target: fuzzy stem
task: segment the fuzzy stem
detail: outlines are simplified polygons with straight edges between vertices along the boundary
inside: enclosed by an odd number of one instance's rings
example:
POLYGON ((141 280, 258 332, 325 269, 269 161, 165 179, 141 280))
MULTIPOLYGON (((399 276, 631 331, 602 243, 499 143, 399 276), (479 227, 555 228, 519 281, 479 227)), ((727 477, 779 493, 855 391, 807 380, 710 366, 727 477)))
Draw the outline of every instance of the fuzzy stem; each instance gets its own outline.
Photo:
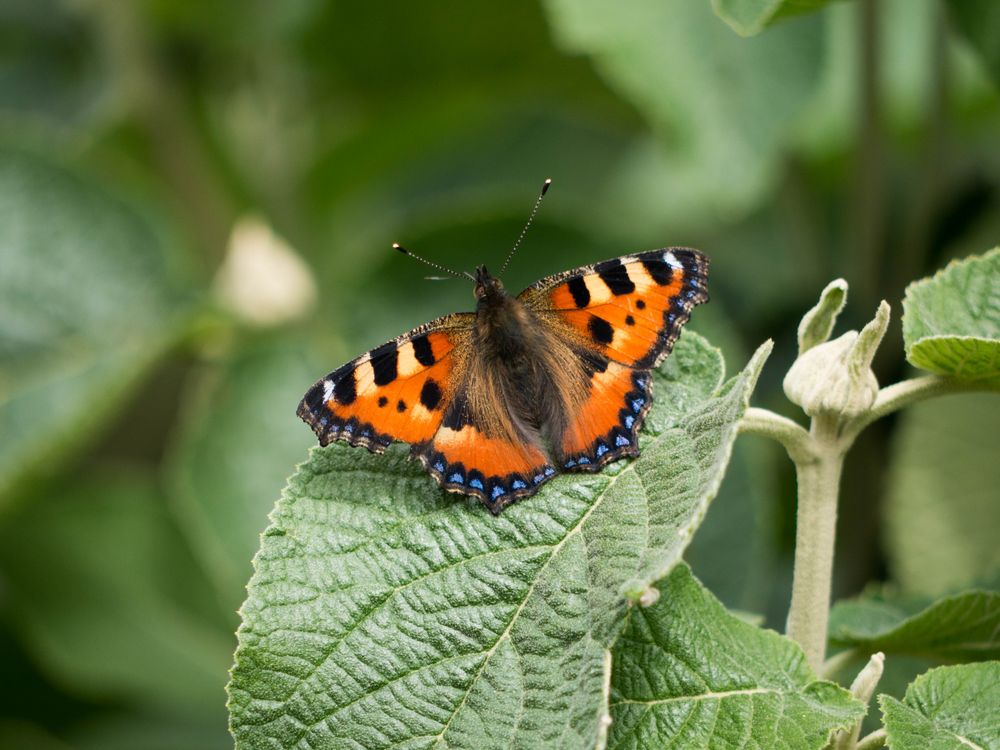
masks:
POLYGON ((873 405, 865 414, 853 421, 845 431, 845 439, 849 443, 867 426, 878 419, 909 405, 935 396, 978 391, 1000 391, 1000 383, 985 381, 976 381, 964 382, 936 375, 927 375, 898 382, 881 389, 873 405))
POLYGON ((820 676, 825 679, 834 680, 837 675, 850 664, 860 659, 859 652, 855 649, 849 649, 840 652, 829 658, 824 662, 820 676))
POLYGON ((815 458, 807 462, 796 461, 798 501, 793 587, 786 633, 802 647, 809 665, 815 673, 821 672, 825 655, 832 579, 838 493, 844 455, 837 438, 837 424, 834 418, 818 416, 813 421, 812 436, 815 458))
POLYGON ((789 455, 795 462, 812 460, 814 457, 812 451, 812 440, 807 430, 792 420, 763 408, 749 407, 745 412, 739 426, 740 434, 753 434, 771 438, 784 446, 789 455))

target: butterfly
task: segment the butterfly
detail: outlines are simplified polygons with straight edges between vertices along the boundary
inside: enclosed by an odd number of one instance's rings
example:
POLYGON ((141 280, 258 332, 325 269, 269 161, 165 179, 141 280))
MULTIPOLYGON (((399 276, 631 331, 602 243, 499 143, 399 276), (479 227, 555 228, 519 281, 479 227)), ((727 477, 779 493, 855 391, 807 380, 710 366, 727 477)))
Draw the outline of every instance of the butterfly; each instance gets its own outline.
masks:
POLYGON ((543 278, 512 297, 484 265, 472 277, 477 310, 440 317, 373 349, 322 378, 306 392, 297 414, 313 428, 322 446, 338 440, 381 454, 394 440, 411 444, 410 452, 445 490, 477 497, 493 514, 532 494, 559 472, 595 472, 614 460, 639 454, 638 433, 652 402, 652 372, 670 352, 693 307, 707 301, 708 258, 696 249, 671 247, 624 256, 543 278))

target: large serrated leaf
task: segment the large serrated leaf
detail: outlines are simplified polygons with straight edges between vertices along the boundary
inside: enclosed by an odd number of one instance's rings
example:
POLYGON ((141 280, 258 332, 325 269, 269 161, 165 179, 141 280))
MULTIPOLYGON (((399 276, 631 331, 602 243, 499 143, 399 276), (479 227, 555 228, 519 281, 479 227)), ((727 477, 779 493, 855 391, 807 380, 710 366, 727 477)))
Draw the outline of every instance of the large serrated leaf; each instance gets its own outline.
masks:
POLYGON ((715 748, 784 748, 802 750, 823 747, 833 731, 850 726, 864 714, 864 706, 835 684, 815 679, 799 646, 787 638, 753 626, 733 616, 692 576, 687 566, 679 566, 657 586, 660 595, 656 605, 631 610, 627 628, 612 650, 610 749, 677 748, 692 750, 715 748))
POLYGON ((768 26, 785 18, 816 11, 837 0, 712 0, 712 7, 716 14, 742 36, 751 36, 761 32, 768 26))
POLYGON ((917 678, 908 688, 902 702, 884 694, 879 697, 889 746, 894 750, 998 750, 1000 744, 1000 662, 993 661, 978 664, 943 667, 931 670, 917 678))
POLYGON ((831 609, 829 630, 831 643, 835 646, 858 649, 867 654, 878 652, 960 661, 1000 659, 1000 594, 986 591, 971 591, 944 598, 925 607, 910 606, 905 602, 874 596, 839 602, 831 609))
POLYGON ((641 457, 592 476, 562 476, 495 519, 475 502, 442 493, 399 446, 380 457, 338 445, 316 450, 293 478, 277 506, 255 562, 229 691, 232 728, 239 747, 336 747, 348 737, 367 747, 592 747, 597 743, 606 709, 606 653, 627 612, 624 590, 642 588, 677 563, 722 477, 740 419, 770 346, 761 347, 744 371, 720 387, 721 358, 704 340, 688 331, 656 380, 655 401, 641 457))
POLYGON ((903 332, 907 359, 918 368, 964 381, 1000 381, 1000 247, 985 254, 954 262, 931 278, 915 282, 907 288, 903 302, 903 332))
POLYGON ((185 306, 182 279, 163 241, 142 217, 112 196, 61 167, 27 153, 0 148, 0 436, 0 494, 33 471, 53 469, 55 452, 81 440, 81 435, 97 425, 177 333, 185 306))

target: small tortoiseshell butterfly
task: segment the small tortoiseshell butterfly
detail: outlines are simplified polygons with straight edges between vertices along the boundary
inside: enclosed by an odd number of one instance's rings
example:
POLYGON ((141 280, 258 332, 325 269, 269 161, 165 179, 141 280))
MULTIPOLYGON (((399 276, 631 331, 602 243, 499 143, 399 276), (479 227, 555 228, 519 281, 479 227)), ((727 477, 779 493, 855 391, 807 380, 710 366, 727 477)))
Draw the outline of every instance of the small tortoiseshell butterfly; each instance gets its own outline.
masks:
POLYGON ((477 311, 446 315, 369 351, 318 381, 304 396, 297 414, 313 428, 322 446, 338 440, 381 454, 393 440, 411 443, 411 453, 445 490, 476 496, 496 515, 515 500, 532 495, 550 478, 563 471, 595 472, 616 459, 639 454, 637 433, 651 404, 651 372, 669 353, 693 307, 707 301, 708 257, 691 248, 667 248, 620 257, 546 277, 511 297, 483 265, 474 275, 477 311))

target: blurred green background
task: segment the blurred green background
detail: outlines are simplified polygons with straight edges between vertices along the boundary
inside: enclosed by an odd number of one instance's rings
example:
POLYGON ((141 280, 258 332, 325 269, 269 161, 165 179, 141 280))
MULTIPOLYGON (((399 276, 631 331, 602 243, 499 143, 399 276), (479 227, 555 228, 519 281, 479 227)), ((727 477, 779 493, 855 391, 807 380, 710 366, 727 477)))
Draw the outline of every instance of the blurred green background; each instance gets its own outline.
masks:
MULTIPOLYGON (((754 402, 796 416, 781 394, 781 379, 794 357, 796 324, 831 278, 846 277, 851 296, 840 326, 861 327, 885 297, 897 316, 876 366, 883 384, 907 375, 897 323, 903 287, 952 259, 988 249, 1000 239, 1000 6, 990 0, 862 0, 832 3, 744 38, 737 34, 739 0, 553 0, 517 3, 175 2, 171 0, 6 0, 0 7, 0 672, 0 748, 227 748, 224 688, 251 558, 281 485, 315 440, 293 411, 311 382, 352 356, 432 317, 473 306, 468 283, 423 281, 429 270, 388 250, 392 241, 459 269, 502 262, 546 176, 554 188, 504 281, 514 291, 551 272, 665 244, 696 246, 712 256, 711 305, 698 309, 690 325, 722 348, 733 371, 765 337, 777 342, 754 402)), ((963 395, 871 427, 849 458, 843 491, 835 592, 843 597, 881 580, 915 595, 932 595, 995 577, 998 399, 963 395)), ((757 438, 742 438, 721 493, 687 556, 700 578, 730 607, 756 612, 780 629, 787 608, 794 523, 794 477, 781 450, 757 438)))

